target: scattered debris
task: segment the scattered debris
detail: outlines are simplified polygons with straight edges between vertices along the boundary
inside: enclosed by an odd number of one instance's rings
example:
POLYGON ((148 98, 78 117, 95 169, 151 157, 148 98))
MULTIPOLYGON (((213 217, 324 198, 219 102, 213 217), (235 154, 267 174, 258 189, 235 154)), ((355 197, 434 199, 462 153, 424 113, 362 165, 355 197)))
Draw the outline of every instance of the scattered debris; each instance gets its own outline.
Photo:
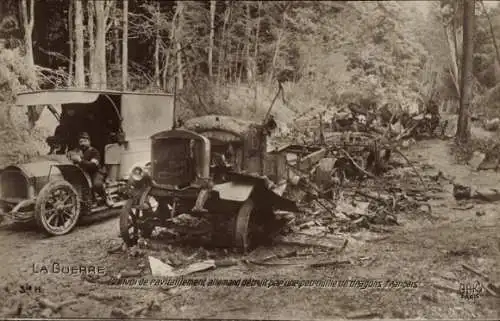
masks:
POLYGON ((17 317, 21 315, 23 307, 23 303, 20 301, 18 301, 14 306, 4 313, 4 316, 7 317, 17 317))
POLYGON ((117 278, 122 279, 122 278, 137 277, 142 275, 142 270, 123 270, 125 271, 121 271, 117 276, 117 278))
POLYGON ((472 157, 469 161, 468 164, 473 170, 478 171, 485 160, 487 155, 478 151, 474 151, 472 157))
POLYGON ((92 292, 88 297, 98 301, 106 301, 120 299, 122 298, 122 296, 118 294, 104 294, 100 292, 92 292))
POLYGON ((481 211, 476 211, 476 216, 480 216, 479 217, 486 215, 486 212, 483 210, 479 210, 481 211))
POLYGON ((498 118, 493 118, 495 119, 487 120, 486 120, 483 127, 487 130, 490 131, 496 131, 499 129, 500 125, 500 119, 498 118))
POLYGON ((458 294, 460 294, 460 293, 459 289, 454 287, 446 282, 443 281, 435 278, 432 278, 432 283, 435 288, 446 291, 451 292, 458 294))
POLYGON ((452 207, 452 209, 459 210, 463 211, 472 209, 473 207, 474 209, 474 205, 472 204, 465 204, 464 206, 460 206, 452 207))
POLYGON ((469 265, 463 263, 462 266, 464 269, 469 271, 481 277, 487 281, 489 281, 489 277, 483 273, 474 268, 469 265))
POLYGON ((347 314, 346 318, 349 319, 361 319, 376 318, 380 318, 384 317, 379 313, 375 312, 364 311, 362 312, 354 312, 347 314))
POLYGON ((153 276, 164 277, 178 277, 215 268, 217 263, 213 260, 207 260, 200 262, 192 264, 184 268, 174 270, 174 268, 167 264, 149 255, 150 268, 153 276))
POLYGON ((438 300, 435 296, 427 294, 422 294, 421 299, 425 301, 436 303, 438 303, 438 300))
POLYGON ((74 299, 69 299, 71 300, 64 301, 58 304, 54 303, 48 299, 44 298, 36 298, 37 302, 39 303, 41 307, 50 309, 53 312, 57 312, 62 308, 66 306, 78 303, 78 300, 74 299))
POLYGON ((124 251, 124 243, 121 243, 121 244, 114 246, 107 250, 107 251, 109 254, 113 254, 118 253, 124 251))
POLYGON ((276 243, 292 245, 309 246, 314 247, 318 247, 330 249, 335 249, 341 252, 347 245, 347 240, 342 238, 336 237, 321 237, 321 238, 300 234, 302 235, 295 235, 279 236, 274 239, 276 243))
POLYGON ((146 305, 142 305, 131 309, 132 310, 126 311, 125 311, 119 308, 113 308, 111 312, 111 316, 113 317, 120 318, 129 318, 137 316, 143 312, 146 311, 160 310, 161 308, 159 304, 154 300, 151 301, 151 302, 146 305))
POLYGON ((476 199, 481 201, 492 202, 500 201, 500 191, 496 189, 482 189, 482 190, 468 186, 457 184, 453 184, 453 194, 455 199, 458 200, 472 199, 476 199))

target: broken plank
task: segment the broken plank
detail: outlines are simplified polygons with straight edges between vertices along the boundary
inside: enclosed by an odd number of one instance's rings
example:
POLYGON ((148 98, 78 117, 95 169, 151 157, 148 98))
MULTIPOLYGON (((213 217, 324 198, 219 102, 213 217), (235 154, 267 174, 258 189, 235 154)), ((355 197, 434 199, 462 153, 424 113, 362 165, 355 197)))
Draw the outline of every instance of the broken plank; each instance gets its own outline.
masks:
POLYGON ((341 250, 345 247, 346 240, 342 238, 326 237, 316 237, 302 234, 300 235, 296 235, 278 236, 275 240, 276 243, 292 245, 307 246, 341 250))
POLYGON ((437 279, 433 279, 432 281, 432 285, 436 288, 442 290, 455 293, 458 294, 460 294, 460 290, 457 288, 455 288, 437 279))
POLYGON ((489 281, 489 277, 483 273, 468 265, 464 263, 463 262, 462 267, 465 269, 483 278, 487 281, 489 281))

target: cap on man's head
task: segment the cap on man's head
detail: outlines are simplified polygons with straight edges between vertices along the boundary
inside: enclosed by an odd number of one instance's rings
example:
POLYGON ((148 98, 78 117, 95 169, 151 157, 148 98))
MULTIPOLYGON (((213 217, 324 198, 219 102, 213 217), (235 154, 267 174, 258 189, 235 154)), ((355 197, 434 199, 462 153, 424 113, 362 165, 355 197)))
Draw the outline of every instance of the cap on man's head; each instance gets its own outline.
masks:
POLYGON ((79 139, 86 139, 90 140, 90 137, 88 133, 86 132, 81 132, 79 136, 79 139))

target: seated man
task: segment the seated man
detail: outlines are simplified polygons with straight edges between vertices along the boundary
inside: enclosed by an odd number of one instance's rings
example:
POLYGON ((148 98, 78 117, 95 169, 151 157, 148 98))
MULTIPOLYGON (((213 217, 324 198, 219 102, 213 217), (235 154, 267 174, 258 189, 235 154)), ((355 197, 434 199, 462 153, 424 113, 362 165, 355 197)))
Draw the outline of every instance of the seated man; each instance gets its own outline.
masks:
POLYGON ((98 150, 91 146, 90 137, 85 131, 79 135, 79 143, 81 154, 74 154, 72 157, 72 161, 77 164, 86 172, 91 176, 92 180, 92 188, 93 192, 99 195, 105 202, 108 207, 112 207, 113 203, 111 199, 107 194, 104 188, 104 183, 105 175, 104 168, 100 165, 101 159, 100 154, 98 150))

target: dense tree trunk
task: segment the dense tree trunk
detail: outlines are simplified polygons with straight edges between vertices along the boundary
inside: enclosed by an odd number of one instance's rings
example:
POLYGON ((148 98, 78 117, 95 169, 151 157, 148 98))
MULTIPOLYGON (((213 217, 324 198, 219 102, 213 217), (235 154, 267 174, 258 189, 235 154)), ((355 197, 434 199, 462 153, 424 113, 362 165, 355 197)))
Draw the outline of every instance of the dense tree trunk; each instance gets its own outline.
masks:
POLYGON ((76 87, 83 88, 85 87, 85 79, 84 56, 84 43, 83 20, 83 15, 82 0, 76 0, 74 3, 75 16, 74 20, 75 32, 75 43, 76 47, 75 54, 75 82, 74 84, 76 87))
POLYGON ((162 78, 163 78, 163 87, 164 91, 168 91, 170 86, 168 84, 172 83, 170 78, 169 80, 169 76, 171 76, 170 70, 170 59, 175 49, 173 45, 175 42, 175 38, 178 17, 180 12, 179 7, 176 7, 173 18, 172 18, 170 31, 168 48, 166 49, 164 63, 162 78))
POLYGON ((287 11, 290 5, 288 3, 287 5, 283 11, 281 19, 281 25, 279 30, 278 33, 275 45, 275 48, 272 61, 272 65, 271 70, 269 76, 269 83, 271 83, 274 76, 274 74, 276 70, 276 66, 278 59, 280 55, 280 50, 282 39, 283 38, 286 24, 286 17, 287 11))
POLYGON ((216 2, 215 0, 211 0, 210 3, 210 34, 209 38, 208 59, 208 66, 209 78, 212 79, 213 77, 213 48, 214 48, 215 18, 216 2))
POLYGON ((123 0, 123 33, 122 38, 123 36, 122 43, 122 89, 127 91, 128 77, 128 0, 123 0))
POLYGON ((448 30, 445 26, 444 30, 446 38, 448 43, 451 61, 450 62, 451 74, 453 81, 457 94, 457 96, 460 96, 460 81, 458 67, 458 63, 456 58, 457 56, 454 43, 448 30))
POLYGON ((155 69, 154 72, 154 76, 155 84, 157 88, 161 88, 160 79, 160 44, 161 40, 160 33, 160 6, 158 1, 156 8, 155 17, 155 40, 154 61, 154 65, 155 69))
POLYGON ((259 43, 260 25, 261 15, 262 1, 257 1, 258 5, 257 13, 258 17, 257 18, 256 29, 254 45, 253 70, 253 76, 254 98, 254 105, 255 111, 257 110, 258 92, 258 85, 257 81, 258 71, 258 63, 259 43))
MULTIPOLYGON (((175 38, 175 43, 176 45, 175 49, 177 65, 177 88, 181 91, 184 87, 183 67, 182 62, 182 53, 181 48, 180 39, 178 39, 178 33, 176 33, 175 38)), ((177 17, 178 21, 177 25, 177 29, 182 29, 183 27, 183 18, 182 18, 184 3, 183 5, 183 1, 177 1, 176 3, 177 7, 176 9, 177 13, 177 17)))
POLYGON ((96 35, 95 42, 96 40, 95 53, 95 69, 98 74, 98 89, 105 89, 107 86, 107 75, 106 52, 106 39, 107 23, 109 15, 110 10, 113 4, 113 1, 109 0, 94 1, 95 8, 96 24, 96 35))
POLYGON ((113 43, 114 41, 113 47, 113 51, 114 53, 113 64, 117 67, 115 68, 119 68, 121 64, 121 52, 120 54, 121 44, 119 32, 119 21, 117 17, 113 19, 113 43))
POLYGON ((88 31, 89 63, 89 73, 90 71, 89 77, 90 87, 94 89, 98 88, 98 82, 99 82, 98 78, 99 76, 96 70, 95 59, 96 54, 95 53, 95 34, 94 25, 95 13, 94 2, 88 0, 88 5, 87 9, 88 15, 88 19, 87 23, 88 31))
POLYGON ((227 0, 225 2, 225 10, 224 14, 222 32, 221 39, 221 45, 219 50, 217 70, 217 81, 216 79, 217 86, 219 89, 223 73, 225 76, 225 68, 223 68, 223 61, 225 61, 227 56, 227 27, 229 20, 231 9, 231 3, 227 0))
POLYGON ((73 86, 74 82, 74 74, 73 70, 74 70, 75 59, 74 44, 75 34, 74 21, 76 17, 75 14, 74 3, 70 1, 68 11, 68 30, 69 48, 68 71, 68 75, 67 82, 66 86, 69 87, 73 86))
POLYGON ((33 52, 33 46, 32 37, 34 25, 34 10, 35 0, 26 0, 21 0, 20 4, 21 6, 21 12, 23 20, 24 34, 25 61, 29 68, 32 79, 34 80, 36 76, 35 69, 34 57, 33 52), (27 1, 29 1, 29 10, 28 7, 27 1))
POLYGON ((128 77, 128 0, 123 0, 123 33, 122 38, 123 36, 122 43, 122 89, 127 91, 128 77))
POLYGON ((472 98, 472 90, 473 78, 472 69, 474 48, 473 47, 475 11, 475 0, 464 0, 463 40, 462 69, 462 74, 460 108, 456 138, 458 143, 466 143, 470 137, 469 112, 470 105, 472 98))
POLYGON ((236 73, 237 78, 236 83, 237 81, 238 86, 240 86, 243 75, 243 70, 246 70, 245 65, 249 63, 248 62, 250 58, 245 54, 244 53, 248 47, 248 46, 242 43, 239 46, 239 50, 237 50, 237 54, 236 55, 237 59, 235 63, 236 63, 236 67, 237 75, 236 73), (238 62, 239 64, 239 69, 238 66, 238 62))
POLYGON ((250 11, 250 2, 246 0, 245 4, 246 14, 246 34, 245 55, 246 67, 247 79, 247 83, 251 85, 252 79, 252 59, 250 54, 251 40, 252 23, 250 11))
MULTIPOLYGON (((28 84, 30 89, 34 90, 38 88, 36 70, 34 59, 33 50, 32 36, 34 25, 34 19, 35 10, 34 12, 35 0, 29 0, 29 12, 28 9, 28 5, 26 0, 21 0, 20 5, 22 19, 23 21, 24 35, 25 60, 28 70, 29 80, 28 84)), ((28 110, 28 120, 32 129, 35 125, 37 120, 39 119, 44 108, 43 106, 30 106, 28 110)), ((10 108, 7 112, 10 122, 12 123, 10 108)))

